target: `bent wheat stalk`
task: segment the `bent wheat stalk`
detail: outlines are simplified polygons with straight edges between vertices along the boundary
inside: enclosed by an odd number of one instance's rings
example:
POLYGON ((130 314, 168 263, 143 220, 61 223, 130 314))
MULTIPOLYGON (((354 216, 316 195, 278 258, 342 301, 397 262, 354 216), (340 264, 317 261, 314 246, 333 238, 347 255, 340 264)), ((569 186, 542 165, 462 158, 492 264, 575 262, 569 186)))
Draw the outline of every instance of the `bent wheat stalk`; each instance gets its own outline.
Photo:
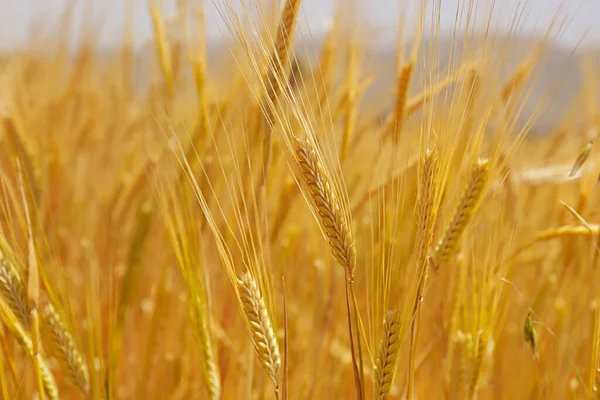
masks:
POLYGON ((589 224, 589 227, 583 226, 566 225, 548 229, 537 233, 536 236, 536 241, 544 241, 553 239, 558 238, 566 237, 587 236, 597 236, 600 232, 600 224, 589 224))

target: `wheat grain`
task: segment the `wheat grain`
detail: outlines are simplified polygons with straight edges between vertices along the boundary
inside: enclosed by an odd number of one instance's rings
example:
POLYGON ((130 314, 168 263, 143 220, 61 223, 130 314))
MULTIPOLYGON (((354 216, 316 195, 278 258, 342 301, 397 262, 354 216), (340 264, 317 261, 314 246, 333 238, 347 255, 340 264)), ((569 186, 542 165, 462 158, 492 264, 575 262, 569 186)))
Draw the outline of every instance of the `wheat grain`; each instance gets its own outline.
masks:
POLYGON ((274 384, 277 392, 279 387, 278 380, 279 371, 281 364, 280 353, 275 333, 263 298, 255 280, 250 273, 244 273, 238 280, 237 284, 240 298, 248 325, 253 346, 261 364, 274 384))
POLYGON ((72 383, 80 389, 86 395, 89 391, 89 378, 88 367, 82 354, 79 350, 73 337, 52 305, 48 304, 43 310, 41 314, 44 322, 47 326, 48 338, 48 347, 59 361, 63 369, 67 371, 72 383))
POLYGON ((374 399, 384 399, 390 391, 394 380, 400 347, 400 315, 398 310, 389 310, 384 320, 384 332, 378 350, 378 356, 376 362, 374 386, 374 399))
POLYGON ((466 228, 470 222, 481 199, 484 187, 488 180, 490 172, 488 159, 479 159, 475 164, 472 169, 470 181, 464 191, 461 199, 452 219, 443 236, 439 241, 434 251, 433 260, 436 267, 449 263, 459 250, 461 238, 466 228))
POLYGON ((574 177, 581 168, 583 165, 587 160, 588 159, 592 149, 593 142, 591 140, 581 151, 576 159, 568 176, 570 178, 574 177))
POLYGON ((343 212, 328 175, 322 167, 317 154, 310 142, 299 138, 295 138, 295 153, 296 159, 318 215, 321 226, 335 258, 341 266, 345 268, 351 278, 353 275, 356 263, 356 253, 353 234, 350 225, 350 219, 343 212))

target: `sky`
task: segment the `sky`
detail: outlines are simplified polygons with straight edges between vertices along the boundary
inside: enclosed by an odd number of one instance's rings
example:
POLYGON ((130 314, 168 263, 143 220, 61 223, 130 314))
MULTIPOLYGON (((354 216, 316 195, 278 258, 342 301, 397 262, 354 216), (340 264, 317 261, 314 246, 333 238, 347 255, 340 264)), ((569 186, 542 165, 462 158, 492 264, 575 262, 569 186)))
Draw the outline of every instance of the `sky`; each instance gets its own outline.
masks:
MULTIPOLYGON (((84 21, 85 9, 91 10, 92 21, 100 23, 101 28, 98 38, 98 44, 104 48, 114 47, 122 41, 127 12, 128 2, 133 12, 134 39, 136 46, 140 46, 151 38, 152 33, 147 0, 0 0, 0 50, 17 48, 48 34, 51 28, 57 25, 61 14, 69 4, 74 4, 73 27, 80 27, 84 21)), ((576 46, 583 39, 583 45, 600 47, 600 0, 495 0, 471 0, 477 5, 480 15, 486 17, 493 3, 492 26, 501 32, 509 31, 516 14, 520 15, 519 33, 542 36, 560 11, 560 21, 553 33, 559 33, 558 43, 568 47, 576 46)), ((368 32, 375 33, 383 45, 394 40, 401 10, 405 11, 408 21, 414 22, 420 0, 355 0, 358 4, 360 15, 368 32)), ((303 0, 300 21, 301 29, 316 38, 324 34, 334 13, 337 2, 351 0, 303 0)), ((208 37, 212 40, 221 40, 224 36, 219 10, 223 10, 223 1, 237 5, 243 0, 206 0, 208 37)), ((465 0, 429 0, 429 3, 441 1, 440 28, 442 32, 451 32, 455 25, 457 8, 465 0)), ((174 15, 176 9, 175 0, 158 0, 166 15, 174 15)), ((244 0, 248 2, 272 2, 278 0, 244 0)), ((72 38, 76 40, 78 30, 75 28, 72 38)), ((200 0, 187 0, 192 3, 200 0)))

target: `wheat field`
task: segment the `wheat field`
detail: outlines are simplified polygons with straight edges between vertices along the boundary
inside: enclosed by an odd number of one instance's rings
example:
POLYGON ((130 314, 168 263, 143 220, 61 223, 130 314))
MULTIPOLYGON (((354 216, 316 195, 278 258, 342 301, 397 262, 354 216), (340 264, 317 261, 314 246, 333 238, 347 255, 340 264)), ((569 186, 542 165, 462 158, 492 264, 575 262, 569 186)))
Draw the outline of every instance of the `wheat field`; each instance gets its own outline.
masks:
MULTIPOLYGON (((439 18, 441 0, 413 2, 420 11, 414 32, 400 32, 395 61, 392 96, 365 95, 377 77, 366 70, 368 44, 377 39, 365 33, 351 3, 340 1, 334 22, 314 56, 307 57, 310 35, 299 24, 300 1, 226 0, 219 14, 232 36, 216 73, 209 65, 202 3, 179 1, 175 19, 166 18, 158 2, 149 1, 154 37, 142 73, 128 31, 121 48, 109 57, 99 54, 90 25, 80 46, 70 52, 66 20, 38 46, 5 54, 0 61, 0 388, 2 399, 565 399, 598 398, 600 339, 600 157, 595 143, 600 125, 598 65, 582 56, 583 82, 571 104, 564 104, 559 123, 540 131, 536 124, 564 71, 539 87, 544 54, 560 30, 560 22, 548 27, 548 35, 534 42, 517 65, 507 63, 511 44, 485 30, 474 35, 475 19, 485 28, 487 14, 466 13, 451 39, 457 48, 439 49, 438 31, 423 24, 439 18), (526 106, 534 89, 545 93, 533 107, 526 106)), ((476 10, 476 0, 462 0, 461 8, 476 10)))

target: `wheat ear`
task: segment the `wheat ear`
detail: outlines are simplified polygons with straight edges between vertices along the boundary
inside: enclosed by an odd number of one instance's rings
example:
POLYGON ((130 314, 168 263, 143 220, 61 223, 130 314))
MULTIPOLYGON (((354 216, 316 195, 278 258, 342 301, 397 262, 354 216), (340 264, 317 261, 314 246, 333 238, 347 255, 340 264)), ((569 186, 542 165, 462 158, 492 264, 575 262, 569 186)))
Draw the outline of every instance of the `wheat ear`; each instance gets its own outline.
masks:
POLYGON ((12 266, 8 263, 6 259, 2 259, 0 262, 0 293, 5 300, 12 311, 18 318, 20 323, 27 328, 29 327, 29 310, 26 291, 24 284, 20 277, 12 266))
POLYGON ((269 68, 267 72, 266 81, 267 97, 271 104, 275 105, 281 89, 281 81, 288 67, 291 51, 291 43, 293 38, 298 12, 301 2, 300 0, 287 0, 280 18, 277 36, 274 46, 275 47, 269 63, 269 68))
POLYGON ((171 55, 171 51, 164 23, 159 9, 156 4, 152 4, 150 8, 151 19, 154 31, 154 43, 163 76, 168 94, 171 95, 173 91, 175 82, 171 55))
POLYGON ((374 399, 384 399, 390 391, 395 376, 400 346, 400 315, 398 310, 389 310, 384 320, 384 334, 379 346, 376 363, 374 389, 374 399))
POLYGON ((52 305, 48 304, 42 311, 42 319, 49 329, 45 332, 48 332, 48 348, 59 361, 63 369, 68 372, 70 378, 74 385, 78 387, 84 394, 88 394, 89 390, 89 378, 88 367, 82 354, 79 350, 73 337, 52 305))
POLYGON ((58 389, 53 376, 42 355, 35 352, 34 344, 32 340, 21 324, 14 315, 9 315, 12 311, 5 301, 0 300, 0 311, 2 314, 2 320, 28 356, 32 358, 34 362, 39 368, 40 376, 44 393, 40 393, 40 397, 45 397, 44 394, 51 400, 57 400, 59 397, 58 389))
POLYGON ((434 226, 436 218, 436 212, 434 203, 436 196, 436 180, 438 168, 437 150, 427 149, 423 159, 418 198, 417 230, 416 237, 414 259, 417 263, 418 271, 425 277, 429 265, 428 258, 428 254, 432 243, 434 226))
POLYGON ((39 353, 37 356, 40 367, 43 384, 44 389, 46 394, 50 400, 59 400, 59 394, 57 386, 53 376, 49 368, 39 353))
POLYGON ((287 0, 281 15, 279 25, 277 37, 274 46, 274 51, 269 61, 265 79, 266 97, 262 99, 264 112, 262 121, 265 131, 263 165, 264 170, 257 187, 259 189, 264 186, 271 155, 271 137, 272 133, 270 127, 266 125, 272 117, 281 91, 282 91, 284 78, 288 68, 292 41, 301 0, 287 0))
POLYGON ((481 380, 481 377, 484 365, 489 342, 490 340, 490 336, 488 332, 484 330, 479 332, 477 339, 476 355, 473 361, 473 369, 471 378, 470 389, 470 398, 475 399, 477 394, 481 380))
POLYGON ((456 210, 452 219, 443 236, 439 241, 434 251, 433 260, 437 267, 449 263, 459 250, 461 237, 472 218, 481 198, 483 189, 489 178, 490 173, 489 162, 487 159, 479 159, 472 168, 470 180, 462 195, 459 205, 456 210))
POLYGON ((413 75, 414 67, 414 61, 411 60, 404 64, 398 77, 396 106, 395 109, 395 121, 393 135, 394 141, 397 141, 402 133, 403 127, 407 113, 406 107, 413 75))
POLYGON ((279 387, 278 382, 279 371, 281 364, 280 353, 276 337, 265 303, 258 286, 255 280, 250 273, 244 273, 238 281, 238 289, 240 298, 250 331, 253 346, 261 364, 274 384, 277 392, 279 387))
POLYGON ((203 372, 210 400, 215 400, 219 399, 221 395, 221 388, 219 370, 213 350, 212 340, 208 325, 206 312, 201 315, 197 315, 199 327, 198 331, 199 339, 201 343, 202 363, 203 372))
POLYGON ((427 281, 430 261, 429 250, 432 244, 434 226, 437 214, 435 204, 437 181, 438 161, 436 148, 432 149, 427 149, 423 158, 418 197, 417 229, 414 255, 413 259, 416 267, 418 283, 413 312, 414 320, 412 324, 410 353, 409 354, 409 370, 407 390, 407 398, 411 399, 413 395, 415 367, 415 355, 417 346, 420 324, 421 306, 427 281))
POLYGON ((455 398, 460 399, 466 398, 468 390, 467 385, 470 383, 471 377, 474 348, 473 339, 470 333, 463 334, 458 337, 458 342, 460 350, 460 361, 458 365, 458 373, 456 378, 455 393, 455 398))
POLYGON ((323 168, 315 150, 310 142, 306 140, 295 138, 295 156, 314 205, 323 232, 331 248, 333 255, 340 265, 345 268, 351 278, 353 275, 356 263, 356 253, 353 234, 350 225, 350 217, 344 214, 333 188, 329 176, 323 168))

